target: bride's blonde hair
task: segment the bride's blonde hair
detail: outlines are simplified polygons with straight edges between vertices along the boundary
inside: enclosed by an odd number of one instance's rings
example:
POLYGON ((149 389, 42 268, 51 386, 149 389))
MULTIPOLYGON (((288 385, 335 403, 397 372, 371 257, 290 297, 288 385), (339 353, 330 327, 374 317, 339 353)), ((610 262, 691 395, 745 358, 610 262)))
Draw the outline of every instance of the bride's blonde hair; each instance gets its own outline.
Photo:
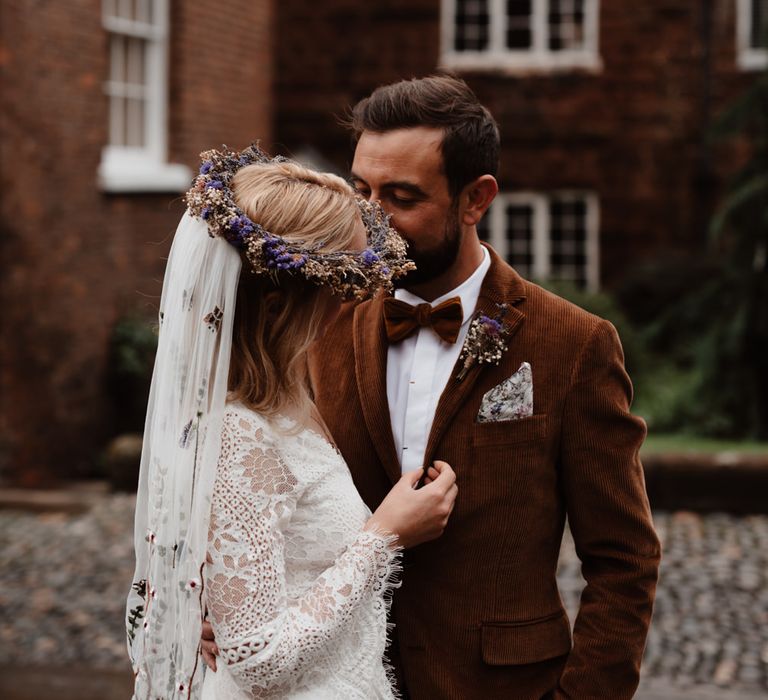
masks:
MULTIPOLYGON (((230 396, 257 411, 272 417, 289 409, 304 415, 309 408, 309 396, 306 359, 308 349, 317 337, 328 306, 328 297, 319 293, 320 289, 298 276, 283 275, 278 283, 267 277, 254 275, 244 262, 238 287, 229 378, 230 396), (278 291, 278 298, 268 293, 278 291)), ((237 206, 252 220, 274 234, 307 247, 318 246, 323 253, 348 250, 356 234, 363 226, 352 188, 339 176, 314 171, 292 162, 251 165, 240 169, 231 182, 237 206)))

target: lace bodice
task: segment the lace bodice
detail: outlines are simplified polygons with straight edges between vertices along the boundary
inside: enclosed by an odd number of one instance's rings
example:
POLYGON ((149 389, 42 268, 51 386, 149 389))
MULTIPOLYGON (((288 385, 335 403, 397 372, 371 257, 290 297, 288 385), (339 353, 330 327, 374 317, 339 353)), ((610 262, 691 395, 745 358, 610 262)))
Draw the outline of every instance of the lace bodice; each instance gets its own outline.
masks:
POLYGON ((293 425, 285 418, 274 424, 240 405, 230 406, 224 419, 221 451, 213 497, 205 582, 206 602, 220 652, 217 673, 206 673, 203 700, 229 700, 245 698, 393 698, 393 692, 383 661, 386 633, 387 600, 396 569, 396 553, 387 537, 361 529, 371 513, 357 494, 343 458, 323 437, 309 430, 286 432, 293 425))

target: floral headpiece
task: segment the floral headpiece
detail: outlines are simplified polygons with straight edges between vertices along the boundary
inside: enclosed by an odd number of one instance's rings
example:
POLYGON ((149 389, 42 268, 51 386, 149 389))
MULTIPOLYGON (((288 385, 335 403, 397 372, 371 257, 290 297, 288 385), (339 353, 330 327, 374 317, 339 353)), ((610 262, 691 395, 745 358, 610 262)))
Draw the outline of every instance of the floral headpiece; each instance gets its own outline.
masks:
POLYGON ((236 204, 231 187, 232 178, 239 169, 252 164, 289 162, 280 156, 271 159, 255 143, 239 153, 227 149, 201 152, 202 165, 192 187, 184 197, 191 214, 204 220, 212 237, 220 236, 242 251, 256 274, 266 274, 276 277, 280 274, 298 274, 315 284, 325 286, 346 299, 362 299, 379 289, 391 290, 394 280, 416 268, 406 256, 407 244, 389 224, 389 218, 377 203, 369 202, 360 197, 356 199, 367 234, 369 247, 361 252, 320 252, 321 246, 308 247, 300 246, 266 230, 258 223, 251 220, 236 204))

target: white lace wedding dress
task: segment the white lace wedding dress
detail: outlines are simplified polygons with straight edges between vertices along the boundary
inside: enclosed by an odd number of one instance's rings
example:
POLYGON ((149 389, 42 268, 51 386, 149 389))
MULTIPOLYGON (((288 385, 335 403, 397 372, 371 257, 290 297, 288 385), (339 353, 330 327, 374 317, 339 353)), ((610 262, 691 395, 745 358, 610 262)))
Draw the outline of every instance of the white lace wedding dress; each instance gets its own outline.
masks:
POLYGON ((371 514, 356 491, 343 458, 323 436, 307 429, 292 434, 280 429, 294 425, 287 419, 279 419, 276 425, 239 404, 229 405, 223 424, 221 453, 214 490, 204 593, 220 654, 216 673, 206 670, 202 700, 239 700, 247 698, 285 698, 307 700, 394 698, 394 693, 384 664, 387 604, 397 569, 397 554, 387 537, 361 529, 371 514))

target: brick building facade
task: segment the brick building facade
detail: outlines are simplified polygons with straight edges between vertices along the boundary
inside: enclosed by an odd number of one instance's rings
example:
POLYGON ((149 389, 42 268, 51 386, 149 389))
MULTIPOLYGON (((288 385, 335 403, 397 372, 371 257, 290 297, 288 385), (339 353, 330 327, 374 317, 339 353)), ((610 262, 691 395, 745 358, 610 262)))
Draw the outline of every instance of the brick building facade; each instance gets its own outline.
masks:
POLYGON ((502 130, 501 195, 488 218, 485 233, 528 276, 570 276, 587 286, 614 285, 634 263, 665 253, 698 249, 725 169, 704 138, 712 116, 768 62, 768 53, 754 29, 766 23, 765 0, 651 0, 640 4, 613 0, 390 0, 384 3, 235 0, 217 5, 189 0, 73 0, 69 2, 0 0, 0 65, 3 108, 0 112, 0 300, 0 481, 33 485, 85 473, 115 428, 113 404, 107 387, 109 344, 116 321, 128 314, 155 315, 164 260, 182 205, 180 199, 202 148, 222 142, 237 148, 258 137, 282 152, 299 153, 307 148, 342 173, 348 171, 353 145, 335 117, 379 84, 449 68, 464 76, 497 117, 502 130))
POLYGON ((174 228, 183 210, 180 195, 187 187, 202 149, 224 142, 236 148, 258 138, 271 142, 272 13, 270 0, 238 0, 217 4, 180 0, 85 0, 28 2, 0 0, 0 61, 3 108, 0 112, 1 184, 0 194, 2 333, 0 353, 0 480, 32 485, 82 473, 112 432, 113 410, 105 384, 110 336, 117 320, 129 313, 156 314, 164 263, 174 228))
POLYGON ((449 68, 464 77, 497 118, 502 132, 501 196, 488 218, 488 236, 525 275, 570 278, 590 287, 615 285, 631 266, 663 254, 686 253, 703 248, 708 220, 723 176, 722 155, 707 145, 707 130, 714 115, 768 63, 767 46, 757 30, 768 28, 768 5, 762 0, 650 0, 638 4, 609 0, 520 0, 503 4, 479 0, 395 0, 383 4, 337 0, 320 3, 284 0, 277 9, 277 31, 276 140, 289 153, 313 143, 342 173, 350 167, 352 146, 334 118, 379 84, 449 68))

